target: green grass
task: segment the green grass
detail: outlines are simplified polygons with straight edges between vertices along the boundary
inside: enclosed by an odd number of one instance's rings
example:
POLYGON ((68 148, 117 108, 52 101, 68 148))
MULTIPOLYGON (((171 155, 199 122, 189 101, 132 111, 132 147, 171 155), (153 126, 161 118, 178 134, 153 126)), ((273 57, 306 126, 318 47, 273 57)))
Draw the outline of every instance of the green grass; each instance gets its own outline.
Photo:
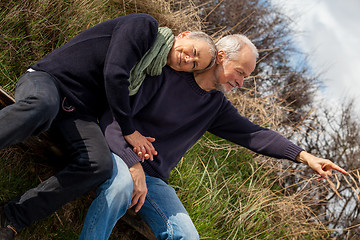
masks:
POLYGON ((11 0, 1 2, 0 17, 0 84, 13 93, 15 83, 18 78, 26 69, 26 67, 40 59, 44 56, 62 45, 73 37, 78 33, 98 23, 124 14, 122 11, 116 10, 115 5, 111 4, 107 1, 97 0, 92 1, 86 0, 77 0, 57 1, 45 0, 25 1, 27 2, 11 0))

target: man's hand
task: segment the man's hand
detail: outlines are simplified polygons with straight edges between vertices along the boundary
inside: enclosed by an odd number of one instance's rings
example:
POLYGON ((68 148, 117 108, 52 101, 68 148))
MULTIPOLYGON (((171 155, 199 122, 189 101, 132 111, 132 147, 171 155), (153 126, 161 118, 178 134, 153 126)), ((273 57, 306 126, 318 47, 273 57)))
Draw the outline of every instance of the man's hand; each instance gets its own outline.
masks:
POLYGON ((332 169, 336 170, 344 174, 348 174, 345 170, 340 167, 332 162, 330 160, 316 157, 313 155, 304 151, 300 152, 296 159, 299 162, 303 163, 307 165, 322 177, 317 178, 319 179, 317 180, 325 179, 329 179, 327 178, 331 176, 332 169))
POLYGON ((144 159, 150 159, 152 162, 154 154, 155 155, 157 155, 157 151, 154 148, 152 144, 155 140, 154 138, 150 137, 145 137, 137 131, 135 131, 135 132, 129 135, 124 136, 125 140, 131 145, 133 146, 133 151, 138 154, 138 155, 144 162, 144 159))
POLYGON ((131 205, 128 207, 131 208, 136 205, 135 210, 135 212, 138 212, 141 208, 145 201, 145 199, 147 192, 147 188, 146 183, 145 174, 142 167, 140 163, 136 163, 136 164, 129 168, 133 181, 133 191, 131 205))

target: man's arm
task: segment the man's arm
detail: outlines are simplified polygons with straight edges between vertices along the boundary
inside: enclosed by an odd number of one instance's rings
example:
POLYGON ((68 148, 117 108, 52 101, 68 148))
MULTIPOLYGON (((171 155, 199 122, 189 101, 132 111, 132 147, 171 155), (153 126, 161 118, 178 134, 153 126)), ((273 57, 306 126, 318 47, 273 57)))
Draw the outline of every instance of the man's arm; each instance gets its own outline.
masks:
POLYGON ((344 174, 347 174, 347 172, 332 162, 330 160, 316 157, 305 151, 280 134, 269 129, 258 126, 239 114, 235 107, 230 102, 225 101, 223 110, 219 115, 212 125, 209 131, 221 137, 231 141, 254 151, 261 154, 275 158, 288 159, 296 162, 300 162, 306 164, 313 169, 316 173, 320 174, 321 178, 327 179, 331 174, 332 169, 336 170, 344 174))
POLYGON ((136 153, 134 153, 133 148, 125 139, 122 132, 122 129, 118 123, 114 118, 110 110, 106 110, 100 119, 99 124, 103 132, 108 145, 111 151, 118 155, 123 159, 125 163, 129 168, 135 164, 142 161, 136 153))
POLYGON ((235 107, 226 99, 223 104, 222 110, 217 114, 218 116, 208 129, 210 132, 218 136, 263 155, 281 159, 286 159, 296 161, 296 157, 303 149, 293 143, 280 134, 276 132, 253 123, 245 117, 240 115, 235 107))

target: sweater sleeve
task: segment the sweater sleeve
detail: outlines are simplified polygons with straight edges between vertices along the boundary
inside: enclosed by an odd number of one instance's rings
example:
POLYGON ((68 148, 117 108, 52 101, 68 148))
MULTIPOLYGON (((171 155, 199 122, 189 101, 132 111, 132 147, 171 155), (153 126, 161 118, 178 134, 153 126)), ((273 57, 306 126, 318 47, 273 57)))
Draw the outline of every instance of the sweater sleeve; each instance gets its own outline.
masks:
POLYGON ((129 168, 138 162, 141 162, 141 159, 132 151, 132 146, 127 143, 123 136, 122 130, 117 122, 109 110, 101 117, 100 121, 100 126, 104 134, 106 140, 111 151, 118 155, 127 165, 129 168))
POLYGON ((131 69, 142 57, 152 45, 156 38, 158 31, 158 24, 156 20, 147 14, 132 14, 124 21, 119 21, 113 31, 105 62, 104 69, 105 91, 106 89, 107 98, 110 108, 116 120, 121 126, 124 135, 132 134, 135 130, 131 118, 131 111, 128 86, 129 86, 129 81, 128 81, 131 69))
POLYGON ((209 130, 209 132, 247 148, 257 153, 280 159, 287 159, 296 162, 296 157, 303 149, 294 144, 283 136, 276 132, 253 123, 246 118, 240 115, 237 110, 228 100, 224 100, 223 106, 209 130))

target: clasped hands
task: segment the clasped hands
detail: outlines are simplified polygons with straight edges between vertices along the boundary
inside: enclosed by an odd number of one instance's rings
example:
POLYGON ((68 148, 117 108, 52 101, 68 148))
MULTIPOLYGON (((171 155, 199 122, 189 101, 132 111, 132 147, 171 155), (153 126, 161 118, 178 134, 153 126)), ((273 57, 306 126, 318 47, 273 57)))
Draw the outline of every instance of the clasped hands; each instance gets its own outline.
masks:
POLYGON ((152 144, 155 140, 155 138, 150 137, 146 137, 137 131, 135 131, 135 132, 129 135, 124 136, 125 140, 132 146, 133 146, 133 150, 141 159, 143 162, 146 158, 152 161, 154 158, 152 156, 157 155, 157 151, 155 149, 152 144))

